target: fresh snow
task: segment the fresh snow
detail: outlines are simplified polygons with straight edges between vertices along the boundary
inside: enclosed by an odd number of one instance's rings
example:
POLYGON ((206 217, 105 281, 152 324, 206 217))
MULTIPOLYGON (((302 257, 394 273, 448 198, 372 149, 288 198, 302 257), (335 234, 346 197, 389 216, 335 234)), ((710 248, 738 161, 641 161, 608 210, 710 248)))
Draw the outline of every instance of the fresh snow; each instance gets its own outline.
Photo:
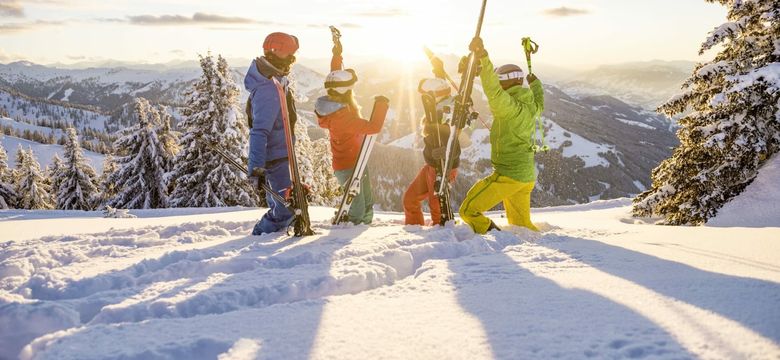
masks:
POLYGON ((563 146, 563 150, 562 155, 567 158, 578 157, 582 159, 585 163, 585 168, 598 166, 609 167, 609 162, 599 153, 615 152, 614 146, 596 143, 586 139, 577 134, 567 130, 548 118, 543 117, 545 127, 549 127, 546 133, 546 139, 551 149, 556 149, 563 146), (564 146, 565 141, 570 141, 572 145, 564 146), (565 136, 566 132, 570 136, 565 136))
POLYGON ((506 230, 477 236, 465 225, 438 227, 403 226, 401 213, 378 213, 374 226, 329 226, 333 208, 310 208, 317 235, 298 239, 283 233, 248 237, 262 210, 237 208, 203 209, 131 210, 132 219, 103 218, 97 212, 0 210, 0 358, 45 359, 207 359, 398 358, 512 359, 535 358, 777 358, 780 354, 780 242, 780 220, 767 228, 660 227, 630 217, 630 200, 624 199, 533 211, 533 219, 544 231, 539 234, 508 226, 498 212, 490 216, 506 230))
MULTIPOLYGON (((21 145, 25 149, 31 147, 36 158, 42 169, 51 164, 54 154, 58 154, 62 159, 64 152, 64 146, 56 144, 43 144, 28 140, 10 136, 6 136, 0 135, 0 143, 5 148, 8 155, 8 164, 11 168, 16 166, 16 154, 18 146, 21 145)), ((104 155, 86 150, 82 150, 88 163, 99 173, 101 172, 103 167, 104 155)))
POLYGON ((771 159, 761 168, 757 177, 745 190, 742 194, 733 199, 721 208, 716 216, 710 219, 706 224, 710 226, 726 227, 733 226, 767 227, 777 226, 780 221, 780 191, 778 191, 778 183, 780 179, 780 155, 771 159))
POLYGON ((617 118, 615 119, 619 121, 626 124, 643 128, 652 130, 656 130, 656 128, 647 124, 640 122, 621 118, 617 118))
POLYGON ((0 117, 0 125, 8 126, 17 130, 18 131, 22 132, 26 130, 32 132, 38 132, 42 134, 47 136, 53 134, 57 140, 64 134, 62 130, 48 127, 29 124, 30 123, 21 122, 8 118, 0 117))
POLYGON ((71 96, 74 91, 71 87, 64 92, 64 96, 60 100, 65 102, 69 101, 70 96, 71 96))

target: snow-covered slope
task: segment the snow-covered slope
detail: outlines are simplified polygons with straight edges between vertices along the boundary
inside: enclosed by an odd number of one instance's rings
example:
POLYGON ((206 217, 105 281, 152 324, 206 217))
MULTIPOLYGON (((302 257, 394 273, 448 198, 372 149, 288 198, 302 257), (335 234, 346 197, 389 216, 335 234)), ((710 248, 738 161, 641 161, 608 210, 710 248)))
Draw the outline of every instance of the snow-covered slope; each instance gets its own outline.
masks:
MULTIPOLYGON (((96 213, 58 211, 0 211, 0 358, 12 358, 21 350, 21 359, 241 359, 368 358, 404 359, 647 358, 777 358, 780 354, 780 277, 779 228, 751 229, 652 226, 629 217, 629 200, 617 200, 570 207, 534 210, 534 219, 545 231, 537 234, 514 228, 479 236, 463 225, 432 228, 401 225, 401 214, 380 213, 374 226, 330 226, 331 208, 311 208, 317 235, 297 240, 284 234, 247 236, 261 212, 254 209, 184 209, 133 211, 137 219, 103 219, 96 213)), ((492 218, 502 226, 506 222, 495 213, 492 218)))
MULTIPOLYGON (((64 156, 64 147, 60 145, 54 144, 49 145, 9 136, 0 135, 0 142, 6 150, 8 154, 8 162, 9 166, 15 166, 16 160, 16 151, 19 145, 26 149, 31 147, 42 169, 51 164, 54 154, 58 154, 62 159, 64 156)), ((90 165, 99 173, 101 172, 103 167, 104 155, 84 150, 85 157, 90 165)))
POLYGON ((757 177, 741 194, 727 203, 719 210, 717 215, 708 221, 706 225, 724 227, 780 227, 780 155, 771 159, 761 168, 757 177))

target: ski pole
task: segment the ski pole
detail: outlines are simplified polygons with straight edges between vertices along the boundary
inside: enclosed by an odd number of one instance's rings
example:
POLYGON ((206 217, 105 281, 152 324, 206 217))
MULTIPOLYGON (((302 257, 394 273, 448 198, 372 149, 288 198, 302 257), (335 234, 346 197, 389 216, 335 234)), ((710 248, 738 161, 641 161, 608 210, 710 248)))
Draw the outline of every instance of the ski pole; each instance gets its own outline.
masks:
POLYGON ((532 74, 532 69, 531 54, 536 54, 540 48, 536 42, 532 41, 530 37, 523 37, 522 40, 522 44, 524 49, 528 67, 529 75, 532 74))
MULTIPOLYGON (((263 189, 266 193, 270 194, 273 198, 289 209, 292 209, 291 205, 285 199, 266 184, 264 183, 258 183, 259 187, 263 189)), ((244 171, 244 167, 241 166, 235 159, 231 158, 221 150, 212 145, 208 146, 226 161, 236 170, 242 172, 244 171)))

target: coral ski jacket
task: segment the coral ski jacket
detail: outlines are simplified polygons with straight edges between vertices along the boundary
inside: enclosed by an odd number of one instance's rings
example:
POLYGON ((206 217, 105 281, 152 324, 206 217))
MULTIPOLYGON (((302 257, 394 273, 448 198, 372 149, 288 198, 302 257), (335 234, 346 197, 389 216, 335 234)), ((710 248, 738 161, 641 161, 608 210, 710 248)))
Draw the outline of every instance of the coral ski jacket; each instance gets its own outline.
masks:
MULTIPOLYGON (((376 134, 381 130, 389 107, 386 102, 378 102, 375 106, 371 118, 367 120, 360 117, 359 111, 351 105, 334 101, 328 96, 319 97, 314 108, 318 119, 319 126, 329 130, 331 148, 333 156, 333 167, 336 171, 354 168, 365 135, 376 134)), ((331 66, 331 71, 341 69, 341 56, 334 56, 331 66)))

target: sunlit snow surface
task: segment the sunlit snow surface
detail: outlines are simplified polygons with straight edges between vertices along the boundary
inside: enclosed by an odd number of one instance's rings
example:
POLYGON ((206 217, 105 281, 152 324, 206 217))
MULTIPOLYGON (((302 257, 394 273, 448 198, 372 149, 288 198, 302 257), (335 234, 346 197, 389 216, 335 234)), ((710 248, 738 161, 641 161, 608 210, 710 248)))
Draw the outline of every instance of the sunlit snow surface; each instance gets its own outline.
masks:
MULTIPOLYGON (((247 236, 262 210, 237 208, 130 211, 135 219, 106 219, 96 212, 0 210, 0 358, 47 359, 323 359, 448 359, 721 358, 776 359, 780 354, 780 225, 764 228, 655 226, 650 220, 629 218, 629 200, 615 200, 568 207, 533 210, 533 220, 545 231, 537 234, 513 227, 480 237, 463 225, 434 228, 402 225, 402 214, 379 213, 373 226, 330 226, 333 209, 311 208, 317 235, 300 239, 283 234, 247 236)), ((498 224, 507 224, 500 214, 492 215, 498 224)))

